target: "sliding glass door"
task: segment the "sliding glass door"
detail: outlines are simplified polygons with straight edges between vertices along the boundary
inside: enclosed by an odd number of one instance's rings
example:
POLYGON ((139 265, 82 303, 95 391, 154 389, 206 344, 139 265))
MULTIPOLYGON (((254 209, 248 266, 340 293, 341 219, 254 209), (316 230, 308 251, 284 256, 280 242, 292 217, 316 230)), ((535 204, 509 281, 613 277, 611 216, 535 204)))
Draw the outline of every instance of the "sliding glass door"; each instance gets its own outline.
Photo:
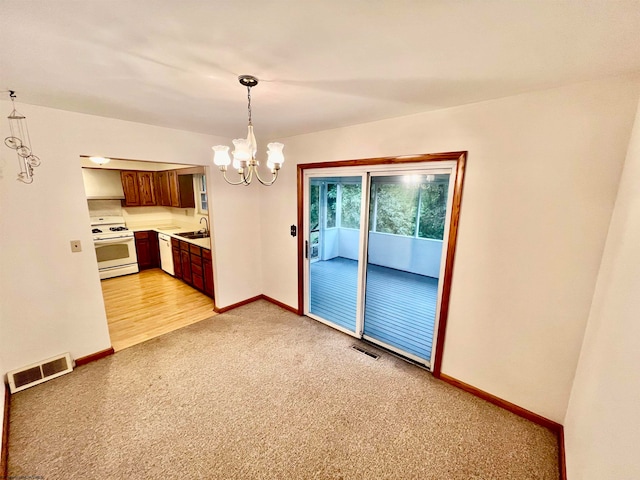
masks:
POLYGON ((450 161, 433 166, 417 166, 411 169, 388 166, 368 169, 345 167, 328 175, 311 170, 305 174, 305 314, 358 338, 363 338, 420 363, 430 366, 438 315, 444 261, 446 254, 450 207, 453 190, 452 178, 455 174, 450 161))
POLYGON ((358 315, 359 275, 360 254, 359 250, 360 236, 361 192, 362 176, 324 177, 311 179, 309 185, 307 257, 309 261, 308 270, 309 286, 308 313, 337 327, 350 333, 355 333, 358 315))
POLYGON ((427 363, 431 357, 437 302, 449 182, 449 174, 431 174, 389 175, 371 176, 367 265, 363 337, 422 363, 427 363))

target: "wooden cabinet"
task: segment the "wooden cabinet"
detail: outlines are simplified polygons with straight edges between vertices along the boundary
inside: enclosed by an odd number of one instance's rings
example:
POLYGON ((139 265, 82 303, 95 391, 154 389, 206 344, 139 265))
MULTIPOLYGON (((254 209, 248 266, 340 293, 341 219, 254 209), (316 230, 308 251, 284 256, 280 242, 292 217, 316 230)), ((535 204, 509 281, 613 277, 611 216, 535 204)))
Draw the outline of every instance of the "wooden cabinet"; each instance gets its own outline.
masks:
POLYGON ((213 273, 211 253, 210 250, 202 248, 202 259, 203 281, 204 281, 203 290, 205 294, 212 298, 214 297, 213 278, 213 273))
POLYGON ((182 271, 180 249, 180 241, 174 238, 171 239, 172 249, 172 253, 174 269, 174 274, 175 278, 182 279, 182 271))
POLYGON ((138 261, 138 265, 140 270, 159 267, 159 248, 157 234, 155 231, 142 231, 134 233, 135 238, 136 252, 138 261))
POLYGON ((123 202, 125 206, 140 206, 140 201, 139 190, 137 172, 133 171, 121 171, 120 173, 125 199, 123 202))
POLYGON ((138 171, 121 171, 121 178, 125 199, 123 202, 124 206, 157 206, 156 197, 155 176, 154 172, 138 171))
POLYGON ((180 244, 180 252, 182 275, 182 279, 186 284, 192 285, 191 262, 189 251, 189 243, 181 241, 180 244))
MULTIPOLYGON (((173 193, 177 199, 177 206, 173 202, 171 206, 176 206, 182 208, 195 208, 195 201, 193 181, 193 175, 189 174, 185 175, 177 174, 177 172, 172 172, 176 174, 177 190, 175 193, 172 189, 172 203, 174 200, 173 193)), ((171 178, 170 183, 171 185, 171 178)))
POLYGON ((156 198, 156 191, 154 177, 155 177, 154 172, 138 172, 138 181, 140 192, 140 206, 153 206, 157 205, 156 198))
POLYGON ((170 189, 168 171, 161 171, 156 173, 156 192, 158 204, 162 206, 172 206, 171 203, 170 189))
POLYGON ((172 250, 174 266, 174 276, 204 293, 212 299, 214 295, 212 259, 210 250, 172 237, 172 250))
POLYGON ((180 208, 195 208, 195 200, 193 184, 193 176, 190 174, 180 174, 175 170, 164 171, 156 172, 155 176, 156 188, 156 200, 158 205, 165 206, 170 206, 180 208))

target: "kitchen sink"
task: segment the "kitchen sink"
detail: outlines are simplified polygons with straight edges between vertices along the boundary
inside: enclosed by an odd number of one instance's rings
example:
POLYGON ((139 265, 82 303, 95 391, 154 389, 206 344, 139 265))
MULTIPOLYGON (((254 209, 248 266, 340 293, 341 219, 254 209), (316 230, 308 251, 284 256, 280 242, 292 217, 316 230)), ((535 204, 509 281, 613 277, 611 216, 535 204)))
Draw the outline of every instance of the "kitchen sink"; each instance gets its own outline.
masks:
POLYGON ((197 231, 194 231, 190 232, 186 232, 176 233, 175 235, 185 238, 190 239, 196 239, 209 238, 209 235, 210 236, 208 232, 197 231))

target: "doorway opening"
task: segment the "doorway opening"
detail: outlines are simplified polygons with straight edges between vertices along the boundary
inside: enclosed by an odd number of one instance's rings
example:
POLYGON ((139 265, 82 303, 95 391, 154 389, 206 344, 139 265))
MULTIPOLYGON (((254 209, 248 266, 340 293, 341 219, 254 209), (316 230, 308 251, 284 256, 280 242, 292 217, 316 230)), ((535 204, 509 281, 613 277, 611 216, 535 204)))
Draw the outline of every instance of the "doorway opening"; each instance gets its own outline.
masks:
POLYGON ((90 220, 86 228, 93 228, 97 262, 96 268, 100 275, 107 324, 113 348, 117 351, 210 317, 214 315, 214 277, 209 214, 207 168, 202 166, 121 159, 113 159, 107 164, 96 165, 82 155, 80 159, 90 220), (114 267, 103 259, 114 257, 116 249, 104 250, 119 245, 127 245, 126 268, 114 267))

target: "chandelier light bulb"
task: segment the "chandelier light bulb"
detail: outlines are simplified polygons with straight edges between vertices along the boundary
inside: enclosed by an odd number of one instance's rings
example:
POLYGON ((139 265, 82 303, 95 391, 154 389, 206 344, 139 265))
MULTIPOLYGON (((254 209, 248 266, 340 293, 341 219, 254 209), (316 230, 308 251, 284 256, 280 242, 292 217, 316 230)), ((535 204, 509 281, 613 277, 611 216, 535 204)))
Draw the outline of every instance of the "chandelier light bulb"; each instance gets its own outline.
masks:
POLYGON ((214 156, 213 161, 216 166, 221 167, 227 167, 231 162, 229 154, 229 147, 225 145, 218 145, 211 148, 214 150, 214 156))
POLYGON ((272 170, 279 170, 284 162, 284 156, 282 151, 284 147, 283 143, 274 142, 267 145, 268 153, 267 167, 272 170))
POLYGON ((234 168, 245 168, 252 157, 250 150, 250 145, 248 139, 234 139, 233 142, 235 149, 233 153, 234 161, 234 168))

